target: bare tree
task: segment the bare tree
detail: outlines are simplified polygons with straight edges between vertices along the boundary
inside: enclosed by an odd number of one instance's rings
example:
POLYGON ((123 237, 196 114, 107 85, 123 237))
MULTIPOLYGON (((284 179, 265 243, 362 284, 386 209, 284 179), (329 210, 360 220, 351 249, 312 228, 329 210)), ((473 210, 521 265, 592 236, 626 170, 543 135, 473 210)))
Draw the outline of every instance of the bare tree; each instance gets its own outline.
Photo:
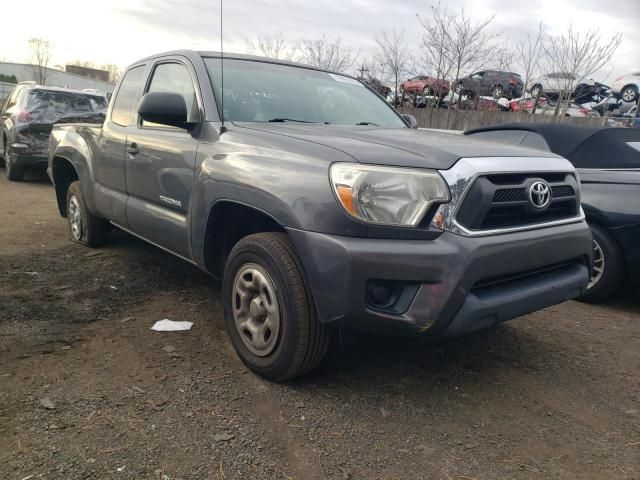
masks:
POLYGON ((271 58, 295 61, 298 49, 296 45, 291 45, 286 41, 282 32, 278 31, 271 35, 259 36, 254 40, 247 38, 245 41, 246 50, 248 54, 262 56, 271 58))
MULTIPOLYGON (((439 4, 431 7, 430 15, 424 16, 417 14, 417 18, 424 31, 422 36, 421 49, 422 56, 418 61, 417 70, 415 66, 416 74, 423 74, 425 71, 434 75, 439 79, 450 79, 452 68, 453 70, 453 58, 449 49, 449 34, 448 29, 450 25, 454 20, 451 14, 439 4)), ((434 93, 436 93, 436 106, 440 101, 442 96, 439 90, 434 93)), ((429 112, 429 125, 431 126, 432 111, 429 112)), ((440 88, 440 82, 437 87, 440 88)))
POLYGON ((499 46, 495 46, 491 51, 491 55, 492 61, 490 62, 492 66, 495 70, 508 72, 512 71, 515 63, 516 51, 511 50, 507 47, 499 46))
POLYGON ((302 39, 301 48, 301 61, 308 64, 321 68, 338 72, 345 72, 353 67, 357 60, 358 54, 353 52, 351 48, 343 46, 339 38, 333 41, 328 40, 324 35, 319 39, 314 40, 302 39))
MULTIPOLYGON (((540 63, 545 40, 545 26, 541 21, 534 36, 528 31, 526 39, 519 41, 516 45, 517 57, 517 61, 522 68, 524 75, 524 82, 525 88, 530 86, 529 84, 532 78, 540 69, 540 63)), ((531 114, 535 114, 539 100, 539 94, 535 99, 531 114)))
POLYGON ((122 73, 122 69, 118 66, 114 64, 106 64, 101 67, 109 73, 109 83, 113 84, 117 84, 121 77, 122 73))
POLYGON ((525 40, 521 40, 516 44, 517 60, 524 74, 523 82, 527 85, 535 73, 539 71, 541 56, 543 49, 545 38, 545 27, 541 21, 534 36, 529 31, 525 40))
POLYGON ((581 34, 573 29, 571 24, 565 34, 554 37, 543 47, 547 62, 546 69, 547 73, 556 72, 563 73, 560 83, 561 90, 555 114, 565 116, 575 89, 581 86, 586 78, 604 67, 609 61, 621 42, 621 34, 615 34, 607 41, 602 39, 598 29, 593 29, 581 34))
MULTIPOLYGON (((456 86, 462 73, 476 68, 487 60, 490 54, 492 47, 498 35, 489 33, 486 30, 496 16, 494 15, 476 22, 467 16, 462 6, 458 11, 450 16, 451 23, 447 27, 448 44, 447 48, 452 64, 452 77, 456 86)), ((450 114, 450 109, 447 115, 447 125, 450 114)), ((451 95, 453 100, 453 89, 451 95)))
POLYGON ((31 53, 29 59, 33 66, 33 71, 38 83, 45 86, 48 75, 48 67, 51 57, 51 51, 52 47, 50 42, 41 38, 32 37, 28 41, 28 45, 31 53))
POLYGON ((393 77, 395 89, 394 104, 398 94, 399 78, 400 74, 405 71, 409 63, 410 57, 407 47, 406 37, 404 29, 398 31, 394 29, 390 33, 383 31, 373 37, 378 47, 378 54, 380 59, 380 63, 389 69, 389 74, 393 77))

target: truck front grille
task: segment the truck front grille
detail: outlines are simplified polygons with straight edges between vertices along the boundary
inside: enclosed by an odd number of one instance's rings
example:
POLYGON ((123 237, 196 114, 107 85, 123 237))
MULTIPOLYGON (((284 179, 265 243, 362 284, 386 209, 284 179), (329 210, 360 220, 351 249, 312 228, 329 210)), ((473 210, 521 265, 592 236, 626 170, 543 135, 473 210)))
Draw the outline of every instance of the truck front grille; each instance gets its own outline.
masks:
POLYGON ((461 225, 472 231, 492 230, 528 226, 556 221, 578 216, 580 212, 580 202, 576 177, 571 173, 555 173, 515 174, 492 174, 478 177, 470 187, 455 217, 461 225), (537 180, 544 180, 550 187, 550 205, 542 210, 534 208, 527 192, 530 185, 537 180))

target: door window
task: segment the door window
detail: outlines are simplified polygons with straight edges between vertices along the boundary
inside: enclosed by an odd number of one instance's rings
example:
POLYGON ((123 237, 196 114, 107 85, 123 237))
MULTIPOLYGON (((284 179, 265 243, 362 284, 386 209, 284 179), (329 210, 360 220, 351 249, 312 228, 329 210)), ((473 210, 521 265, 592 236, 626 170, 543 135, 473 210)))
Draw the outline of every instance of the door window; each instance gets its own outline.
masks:
MULTIPOLYGON (((193 121, 197 119, 198 106, 194 86, 189 72, 186 66, 180 63, 163 63, 158 65, 155 69, 150 83, 147 92, 158 92, 177 93, 183 96, 187 109, 187 117, 188 121, 193 121)), ((165 126, 143 121, 141 125, 157 127, 170 128, 165 126)))
POLYGON ((111 121, 122 126, 129 126, 132 120, 134 111, 136 98, 145 70, 145 66, 138 66, 127 71, 122 81, 115 98, 111 116, 111 121))

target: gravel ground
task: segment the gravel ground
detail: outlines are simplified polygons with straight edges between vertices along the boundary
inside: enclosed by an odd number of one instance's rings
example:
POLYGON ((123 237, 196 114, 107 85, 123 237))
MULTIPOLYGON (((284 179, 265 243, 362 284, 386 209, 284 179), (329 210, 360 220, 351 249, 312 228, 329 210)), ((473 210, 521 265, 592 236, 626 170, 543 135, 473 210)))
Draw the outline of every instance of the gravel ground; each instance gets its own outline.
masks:
POLYGON ((640 479, 640 303, 632 291, 611 305, 595 306, 569 302, 504 325, 495 330, 455 340, 433 342, 365 338, 355 345, 333 349, 319 371, 301 380, 281 385, 268 383, 247 372, 236 357, 224 331, 218 284, 193 267, 121 232, 115 232, 104 249, 90 250, 67 241, 65 222, 57 213, 53 190, 44 178, 35 177, 24 183, 8 183, 0 178, 0 369, 0 479, 324 479, 640 479), (150 331, 151 324, 162 318, 193 321, 190 332, 160 333, 150 331))

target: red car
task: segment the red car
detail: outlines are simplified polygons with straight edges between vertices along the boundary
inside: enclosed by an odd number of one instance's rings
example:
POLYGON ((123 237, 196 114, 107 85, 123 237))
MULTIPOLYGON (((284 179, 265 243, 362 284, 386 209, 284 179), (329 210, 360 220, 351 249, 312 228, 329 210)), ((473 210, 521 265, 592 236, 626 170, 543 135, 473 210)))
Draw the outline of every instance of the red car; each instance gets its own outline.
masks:
POLYGON ((416 76, 402 83, 400 86, 403 92, 408 94, 429 95, 444 97, 450 92, 450 82, 446 80, 425 76, 416 76))
MULTIPOLYGON (((529 98, 523 99, 513 100, 509 102, 509 106, 510 110, 514 112, 525 111, 529 113, 532 111, 535 103, 535 98, 529 98)), ((538 107, 542 107, 546 103, 546 99, 540 98, 538 101, 538 107)))

